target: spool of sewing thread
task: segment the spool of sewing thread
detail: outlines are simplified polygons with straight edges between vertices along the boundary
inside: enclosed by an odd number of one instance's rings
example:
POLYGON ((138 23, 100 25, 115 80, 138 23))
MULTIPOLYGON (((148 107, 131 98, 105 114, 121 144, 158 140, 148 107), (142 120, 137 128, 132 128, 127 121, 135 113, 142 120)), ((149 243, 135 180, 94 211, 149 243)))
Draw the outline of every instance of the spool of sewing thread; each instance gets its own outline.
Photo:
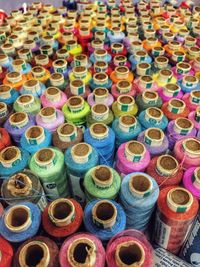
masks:
POLYGON ((45 128, 51 132, 54 132, 60 124, 64 123, 64 116, 62 112, 54 107, 43 107, 40 111, 36 116, 36 121, 37 125, 41 126, 41 127, 45 128))
POLYGON ((1 101, 7 104, 13 104, 17 98, 19 94, 18 91, 17 91, 10 86, 8 85, 0 85, 0 101, 1 101))
POLYGON ((175 142, 180 139, 186 137, 184 136, 191 137, 195 137, 197 133, 197 131, 194 127, 194 124, 189 119, 183 118, 177 118, 176 120, 172 121, 169 122, 167 129, 167 136, 169 140, 169 148, 172 149, 173 149, 175 142))
POLYGON ((93 77, 90 82, 90 87, 93 91, 96 88, 100 87, 100 86, 104 88, 110 89, 112 85, 112 81, 111 81, 106 73, 102 72, 96 72, 98 73, 94 73, 93 77))
POLYGON ((83 216, 83 212, 81 207, 79 203, 73 199, 61 198, 57 199, 50 203, 50 204, 44 211, 42 215, 42 224, 44 229, 48 235, 57 239, 66 237, 73 234, 74 233, 78 230, 82 222, 83 216))
POLYGON ((8 133, 4 128, 0 128, 0 151, 7 147, 8 146, 12 145, 11 144, 11 140, 10 137, 8 133))
POLYGON ((189 112, 191 113, 188 115, 188 119, 192 121, 194 125, 194 127, 198 130, 200 130, 200 107, 198 107, 197 106, 196 111, 189 112))
POLYGON ((12 86, 10 87, 13 88, 19 91, 27 79, 27 77, 26 76, 19 73, 20 72, 13 71, 12 72, 8 72, 6 75, 5 79, 3 80, 3 84, 6 85, 12 86))
POLYGON ((89 144, 95 148, 99 155, 99 162, 101 165, 105 165, 112 166, 113 164, 114 159, 115 141, 115 135, 113 130, 105 124, 101 123, 93 123, 84 133, 84 141, 89 144))
POLYGON ((188 117, 189 113, 189 109, 183 100, 181 100, 177 98, 173 98, 167 102, 164 103, 161 108, 166 117, 170 120, 175 120, 177 118, 181 117, 185 118, 188 117))
POLYGON ((187 75, 183 77, 182 81, 179 82, 181 83, 179 83, 183 92, 185 93, 189 93, 194 90, 198 90, 200 83, 199 85, 199 81, 197 77, 191 75, 187 75))
POLYGON ((154 234, 155 242, 162 247, 175 254, 177 254, 179 251, 197 214, 199 206, 197 199, 193 197, 191 193, 187 190, 181 187, 170 186, 161 190, 157 203, 158 207, 156 215, 155 230, 154 234))
POLYGON ((69 179, 70 188, 72 196, 76 199, 79 203, 84 204, 85 200, 85 196, 83 188, 83 180, 84 176, 88 170, 98 165, 99 161, 99 157, 98 153, 95 148, 94 149, 91 145, 84 143, 74 144, 73 146, 68 148, 65 153, 65 163, 67 167, 67 172, 69 179))
POLYGON ((167 149, 168 151, 169 143, 168 138, 167 138, 162 130, 158 128, 149 128, 139 134, 137 140, 145 145, 146 149, 150 152, 151 156, 160 155, 166 153, 167 149))
POLYGON ((12 106, 8 105, 3 102, 0 102, 0 126, 2 126, 3 125, 5 121, 7 121, 10 116, 12 115, 13 111, 12 106))
POLYGON ((60 91, 57 87, 49 87, 45 90, 44 94, 40 97, 41 101, 43 107, 51 107, 51 106, 56 108, 57 109, 61 109, 64 104, 66 103, 67 99, 67 98, 64 92, 60 91))
POLYGON ((7 240, 13 243, 19 243, 24 241, 36 235, 40 225, 41 217, 41 213, 39 208, 35 204, 28 202, 21 202, 20 204, 9 206, 5 209, 4 213, 0 222, 0 230, 1 236, 2 236, 7 240))
POLYGON ((183 95, 183 91, 182 93, 181 88, 179 85, 170 83, 167 83, 164 87, 160 88, 158 92, 160 97, 162 98, 163 102, 166 102, 170 100, 175 97, 179 99, 181 99, 183 95))
POLYGON ((83 139, 83 132, 81 128, 74 125, 75 124, 69 123, 63 123, 65 124, 61 124, 53 134, 53 145, 57 147, 61 150, 64 151, 71 146, 81 142, 83 139))
POLYGON ((68 99, 67 103, 63 106, 62 110, 64 114, 65 118, 69 123, 73 123, 76 125, 81 125, 85 123, 86 121, 86 117, 89 113, 90 111, 90 107, 86 101, 80 96, 73 96, 68 99))
POLYGON ((186 138, 183 138, 175 143, 174 150, 174 154, 178 161, 180 161, 183 166, 183 168, 189 168, 193 166, 199 166, 200 164, 200 142, 199 138, 195 138, 190 137, 186 138))
POLYGON ((182 100, 183 100, 190 111, 197 110, 195 109, 199 106, 200 102, 200 91, 198 90, 194 90, 189 93, 187 93, 183 96, 182 100))
POLYGON ((21 148, 19 148, 15 146, 9 146, 5 148, 0 152, 0 176, 2 176, 4 180, 5 179, 9 177, 9 176, 17 172, 21 171, 28 165, 28 161, 30 156, 28 152, 21 148))
POLYGON ((188 169, 187 169, 184 174, 183 179, 183 183, 184 187, 192 193, 196 198, 200 199, 200 168, 198 167, 192 167, 188 169))
POLYGON ((168 119, 167 118, 159 108, 151 107, 148 108, 140 113, 138 117, 138 119, 141 125, 144 129, 147 129, 153 127, 159 128, 164 131, 166 128, 168 123, 168 119))
POLYGON ((103 246, 100 240, 94 235, 87 233, 78 233, 66 239, 64 243, 62 245, 59 255, 59 262, 61 267, 67 267, 78 266, 82 267, 86 266, 97 267, 104 267, 105 265, 105 251, 103 246))
POLYGON ((126 216, 124 211, 122 207, 117 202, 104 199, 106 200, 94 200, 87 205, 84 211, 84 224, 86 228, 87 231, 95 235, 104 242, 109 240, 111 238, 116 234, 124 230, 126 226, 126 216))
POLYGON ((114 100, 113 96, 109 93, 108 89, 99 87, 100 88, 96 88, 90 95, 89 93, 87 100, 89 104, 91 107, 96 104, 105 104, 110 108, 114 100))
POLYGON ((109 108, 109 107, 104 104, 99 104, 101 103, 97 104, 96 104, 91 107, 91 111, 87 116, 86 118, 87 122, 87 127, 89 127, 95 123, 102 123, 108 125, 110 125, 112 122, 114 118, 113 113, 109 108))
POLYGON ((32 155, 32 156, 29 162, 29 166, 30 170, 37 174, 39 177, 42 183, 45 192, 48 196, 51 199, 55 199, 60 197, 64 197, 68 196, 68 187, 64 162, 64 156, 62 152, 58 149, 56 148, 42 148, 32 155))
POLYGON ((126 224, 126 228, 130 228, 139 230, 144 231, 147 227, 154 209, 159 193, 159 189, 157 184, 155 180, 150 176, 144 173, 140 172, 136 172, 129 174, 123 178, 121 187, 120 196, 120 202, 125 211, 127 220, 126 224))
POLYGON ((120 80, 122 81, 118 81, 115 85, 114 83, 111 89, 111 92, 115 100, 117 100, 118 97, 122 94, 129 95, 133 97, 135 96, 136 92, 135 88, 131 82, 126 80, 120 80))
POLYGON ((131 96, 126 95, 122 95, 117 98, 117 100, 112 105, 112 109, 115 116, 117 118, 123 115, 136 115, 138 110, 138 108, 133 97, 131 96))
POLYGON ((22 112, 17 112, 13 114, 7 119, 7 120, 4 125, 4 127, 8 132, 16 144, 19 144, 21 136, 29 127, 34 125, 35 124, 35 120, 33 116, 26 114, 28 113, 22 112))
POLYGON ((136 103, 138 106, 140 112, 150 107, 154 107, 161 108, 162 104, 162 100, 158 95, 158 93, 153 91, 147 90, 140 94, 136 97, 136 103))
POLYGON ((1 255, 0 262, 1 266, 6 267, 11 267, 13 256, 14 252, 13 254, 13 249, 11 245, 10 245, 8 241, 1 237, 0 238, 0 247, 1 255))
POLYGON ((62 90, 62 91, 66 89, 68 82, 64 77, 62 73, 52 73, 49 79, 48 81, 47 79, 46 86, 48 87, 52 87, 50 86, 56 87, 61 90, 62 90))
POLYGON ((34 96, 35 97, 40 97, 42 94, 46 89, 45 85, 41 83, 37 80, 34 80, 33 79, 26 81, 23 85, 23 86, 20 91, 20 94, 26 94, 24 95, 29 94, 30 96, 30 94, 34 96))
POLYGON ((90 93, 90 89, 89 86, 85 86, 84 82, 83 81, 79 79, 74 79, 76 80, 71 81, 68 87, 66 88, 65 92, 68 98, 70 98, 72 96, 78 96, 78 95, 84 98, 85 99, 87 98, 90 93))
POLYGON ((17 250, 14 257, 13 266, 14 267, 31 266, 31 265, 47 267, 58 267, 58 257, 59 251, 58 247, 55 242, 48 238, 48 237, 41 236, 37 236, 35 237, 30 239, 24 242, 17 250))
POLYGON ((28 151, 31 154, 35 153, 37 151, 42 148, 47 147, 51 145, 52 138, 52 134, 46 129, 40 126, 32 126, 28 128, 22 136, 20 140, 20 145, 23 149, 28 151))
POLYGON ((137 141, 130 141, 121 145, 120 145, 117 151, 117 155, 116 164, 115 168, 121 176, 123 176, 130 173, 138 171, 144 171, 148 165, 150 161, 150 153, 148 152, 143 144, 137 141))
POLYGON ((200 226, 200 217, 199 214, 194 224, 193 225, 191 230, 184 245, 183 246, 179 255, 181 258, 185 260, 193 266, 199 266, 200 257, 199 252, 199 242, 200 234, 199 236, 200 226))
POLYGON ((25 94, 20 96, 16 99, 16 100, 13 105, 14 110, 17 112, 26 112, 28 114, 36 115, 40 110, 41 108, 40 99, 30 94, 25 94))
POLYGON ((123 115, 120 117, 115 119, 112 124, 112 128, 115 133, 116 143, 116 147, 118 147, 123 143, 127 142, 133 139, 136 139, 139 134, 142 130, 141 131, 141 126, 137 119, 134 116, 130 115, 123 115))
POLYGON ((125 230, 118 234, 113 237, 109 242, 107 246, 106 253, 106 258, 107 266, 109 267, 113 267, 132 266, 149 267, 153 265, 153 255, 152 248, 150 244, 147 240, 144 234, 136 230, 125 230))
POLYGON ((148 166, 146 171, 149 175, 155 179, 160 188, 163 188, 167 186, 177 185, 181 182, 183 175, 183 170, 181 166, 177 160, 173 156, 165 154, 166 155, 161 155, 157 157, 152 158, 148 166))
POLYGON ((88 171, 85 175, 84 180, 84 186, 85 190, 86 198, 89 201, 96 199, 116 199, 119 191, 120 189, 121 182, 121 178, 117 172, 114 169, 104 165, 101 165, 94 167, 88 171))
POLYGON ((8 205, 17 204, 23 201, 27 201, 31 202, 35 204, 43 211, 44 209, 47 205, 47 200, 40 182, 38 177, 35 174, 28 170, 25 170, 21 172, 17 172, 16 174, 12 175, 6 180, 5 179, 1 187, 1 196, 2 196, 4 200, 8 205))
POLYGON ((161 266, 171 267, 171 264, 174 267, 192 267, 192 265, 191 265, 186 262, 182 260, 178 257, 172 254, 164 249, 160 247, 156 247, 153 252, 154 256, 154 263, 156 267, 163 267, 161 266))

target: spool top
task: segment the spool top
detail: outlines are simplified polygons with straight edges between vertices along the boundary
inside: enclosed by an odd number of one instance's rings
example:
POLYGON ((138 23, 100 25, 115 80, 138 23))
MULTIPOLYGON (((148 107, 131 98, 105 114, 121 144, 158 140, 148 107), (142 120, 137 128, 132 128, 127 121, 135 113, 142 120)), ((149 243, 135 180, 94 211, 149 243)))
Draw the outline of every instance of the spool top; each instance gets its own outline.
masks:
POLYGON ((200 141, 196 139, 192 138, 188 138, 182 141, 184 142, 182 144, 185 151, 187 153, 191 156, 200 156, 200 141))
POLYGON ((67 102, 70 109, 77 109, 82 108, 82 107, 84 104, 84 99, 80 96, 73 96, 69 98, 67 102))
POLYGON ((78 163, 84 163, 88 162, 90 154, 92 153, 92 149, 91 145, 90 145, 86 143, 81 143, 74 145, 71 150, 72 157, 75 162, 78 163))
POLYGON ((129 181, 129 188, 132 194, 136 196, 137 197, 145 197, 149 196, 152 190, 152 182, 149 177, 142 173, 140 174, 138 174, 132 175, 129 181))
POLYGON ((7 190, 12 194, 10 195, 17 196, 28 196, 32 189, 32 182, 30 178, 24 173, 17 173, 10 177, 7 184, 7 190))
POLYGON ((101 139, 106 138, 108 135, 109 130, 107 126, 108 125, 106 125, 102 123, 95 123, 91 125, 90 128, 90 133, 94 138, 101 139))
POLYGON ((173 156, 169 155, 162 155, 158 157, 156 164, 157 169, 159 173, 166 176, 170 176, 175 175, 175 174, 178 170, 179 164, 178 162, 173 156))
POLYGON ((101 166, 94 167, 91 175, 94 182, 98 187, 102 188, 106 188, 112 185, 113 179, 113 175, 111 169, 108 167, 103 165, 101 166))
POLYGON ((9 146, 11 147, 7 147, 3 149, 0 153, 0 161, 5 167, 9 167, 13 165, 14 162, 20 159, 21 159, 21 152, 18 147, 14 146, 9 146))
POLYGON ((147 109, 146 110, 147 115, 151 118, 157 119, 158 120, 162 118, 163 114, 163 113, 159 108, 153 107, 151 107, 147 109))
POLYGON ((55 157, 55 151, 54 153, 53 149, 49 148, 43 148, 39 150, 34 154, 35 160, 39 166, 44 166, 48 165, 53 162, 53 160, 55 157))
POLYGON ((158 128, 155 128, 151 127, 153 128, 148 128, 145 132, 146 135, 151 139, 156 141, 163 140, 164 138, 164 134, 162 130, 158 128))
POLYGON ((158 97, 158 93, 153 91, 147 90, 142 93, 142 97, 145 101, 149 102, 153 101, 157 101, 158 97))
POLYGON ((191 193, 187 190, 181 187, 177 187, 170 190, 167 195, 167 204, 168 206, 172 211, 180 213, 188 211, 191 207, 193 203, 193 197, 191 193))

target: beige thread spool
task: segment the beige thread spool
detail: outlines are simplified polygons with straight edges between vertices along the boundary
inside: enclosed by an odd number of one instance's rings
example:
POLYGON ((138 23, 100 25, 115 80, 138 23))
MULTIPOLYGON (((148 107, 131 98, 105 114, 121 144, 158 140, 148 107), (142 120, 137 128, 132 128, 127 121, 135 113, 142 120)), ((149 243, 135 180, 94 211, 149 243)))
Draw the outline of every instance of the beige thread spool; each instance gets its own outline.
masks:
POLYGON ((32 182, 31 180, 26 174, 22 173, 18 173, 13 175, 9 178, 9 179, 6 187, 8 191, 9 191, 12 196, 18 197, 23 196, 21 197, 29 196, 31 191, 32 191, 32 182))
POLYGON ((180 86, 175 84, 169 83, 167 83, 164 87, 164 94, 167 96, 172 97, 176 97, 180 91, 181 90, 180 86))
POLYGON ((121 55, 116 55, 113 60, 114 61, 114 65, 117 66, 124 66, 126 64, 127 60, 127 58, 125 56, 121 55))
POLYGON ((100 31, 96 31, 95 34, 95 39, 103 41, 104 39, 105 41, 105 33, 100 31))
POLYGON ((48 216, 52 223, 58 227, 63 227, 68 225, 74 220, 75 216, 75 208, 73 203, 69 199, 63 198, 59 198, 61 199, 54 200, 54 201, 50 203, 48 210, 48 216))
POLYGON ((130 179, 129 182, 129 188, 132 194, 140 198, 146 197, 147 196, 151 193, 153 186, 152 182, 150 178, 144 174, 133 174, 130 179))
POLYGON ((119 66, 115 68, 115 72, 117 79, 126 80, 129 76, 129 71, 128 67, 124 66, 119 66))
POLYGON ((39 150, 34 154, 34 157, 36 164, 42 168, 44 168, 46 169, 51 167, 55 165, 55 161, 56 155, 54 151, 52 150, 54 149, 48 148, 43 148, 39 150))
POLYGON ((196 42, 196 39, 191 36, 186 36, 185 39, 185 43, 184 43, 187 47, 191 47, 195 46, 196 42))
POLYGON ((194 124, 189 119, 185 118, 177 118, 174 123, 174 131, 179 134, 185 135, 191 132, 194 126, 194 124))
POLYGON ((145 29, 144 32, 145 37, 147 41, 147 43, 151 45, 151 43, 154 43, 153 40, 152 40, 148 38, 154 38, 155 36, 155 30, 151 29, 145 29))
POLYGON ((174 98, 170 100, 169 99, 168 105, 167 107, 169 111, 176 114, 180 114, 180 113, 184 112, 184 111, 186 107, 185 102, 179 99, 174 98))
POLYGON ((108 68, 108 63, 103 61, 96 61, 94 64, 94 68, 95 72, 106 72, 108 68))
POLYGON ((11 93, 12 87, 8 85, 0 85, 0 97, 3 101, 3 99, 7 99, 11 97, 11 93))
POLYGON ((191 69, 191 65, 188 63, 184 62, 180 62, 176 64, 176 70, 178 74, 185 74, 189 73, 191 69))
POLYGON ((22 109, 26 112, 28 112, 31 106, 32 107, 35 103, 35 97, 34 99, 33 95, 29 94, 24 94, 20 96, 19 96, 16 101, 16 103, 20 106, 24 108, 22 109))
POLYGON ((85 93, 85 85, 82 80, 76 79, 70 82, 70 90, 73 95, 81 95, 85 93))
POLYGON ((140 142, 133 140, 135 141, 130 141, 126 143, 125 148, 125 155, 128 161, 137 162, 139 162, 144 156, 146 152, 146 149, 144 145, 140 142))
POLYGON ((142 63, 138 63, 136 66, 136 71, 137 75, 142 76, 147 75, 149 74, 151 69, 151 65, 149 63, 143 62, 142 63))
POLYGON ((161 69, 159 72, 158 76, 158 80, 163 83, 169 83, 173 75, 172 71, 168 69, 161 69))
POLYGON ((2 65, 6 63, 9 59, 7 55, 5 54, 1 54, 0 57, 0 62, 2 65))
POLYGON ((68 40, 66 43, 67 50, 72 50, 76 48, 77 46, 77 41, 75 40, 68 40))
POLYGON ((45 139, 44 129, 40 126, 32 126, 28 128, 25 132, 25 137, 28 143, 31 144, 38 144, 42 143, 45 139))
POLYGON ((84 99, 80 96, 73 96, 69 98, 67 102, 68 107, 71 112, 79 112, 84 109, 84 99))
POLYGON ((118 109, 125 112, 130 111, 134 108, 135 101, 133 97, 131 96, 126 95, 122 95, 118 97, 117 100, 117 105, 118 109))
POLYGON ((83 54, 78 54, 80 55, 75 55, 74 58, 74 65, 77 66, 82 66, 87 67, 88 64, 88 60, 87 56, 83 54))
POLYGON ((107 106, 104 104, 94 104, 96 105, 92 106, 91 110, 92 118, 97 121, 101 121, 106 120, 109 116, 109 110, 108 106, 107 106))
POLYGON ((60 140, 64 142, 70 142, 76 139, 76 138, 78 134, 77 128, 74 124, 70 123, 63 123, 65 124, 61 124, 57 129, 57 132, 60 140))
POLYGON ((94 56, 97 61, 105 61, 105 59, 107 56, 107 51, 104 49, 98 49, 94 51, 94 56))
POLYGON ((74 67, 72 71, 73 71, 74 77, 77 79, 81 79, 81 80, 87 77, 87 68, 84 66, 77 66, 75 67, 74 67))
POLYGON ((150 103, 148 104, 152 103, 150 104, 156 103, 156 102, 158 99, 158 93, 153 91, 147 90, 143 92, 142 95, 142 100, 146 103, 150 103))
POLYGON ((3 166, 7 168, 12 167, 14 164, 16 162, 20 160, 21 160, 21 151, 15 146, 9 146, 11 147, 7 147, 3 149, 0 153, 0 161, 3 166))
POLYGON ((169 32, 164 32, 163 35, 164 39, 168 42, 172 42, 174 40, 175 36, 173 33, 169 32))
POLYGON ((162 155, 158 157, 156 164, 156 171, 160 174, 164 176, 168 176, 175 175, 177 172, 179 167, 179 163, 178 162, 173 156, 169 155, 162 155))
POLYGON ((5 117, 8 112, 8 108, 6 104, 4 102, 0 102, 0 118, 1 118, 5 117))
POLYGON ((169 62, 168 58, 167 58, 164 56, 159 56, 155 58, 155 64, 157 68, 161 70, 167 68, 168 66, 168 62, 169 62))
POLYGON ((198 90, 192 90, 190 93, 189 100, 190 98, 190 102, 196 104, 200 103, 200 91, 198 90))
POLYGON ((32 72, 33 76, 37 79, 37 78, 41 78, 45 76, 46 70, 44 67, 40 66, 37 66, 32 68, 32 72))
POLYGON ((139 62, 145 60, 146 56, 147 58, 147 53, 144 51, 136 51, 135 56, 136 61, 139 62))
POLYGON ((71 150, 72 157, 75 162, 78 163, 87 163, 89 160, 89 158, 92 152, 92 148, 89 144, 85 143, 80 143, 75 145, 74 145, 71 150))
POLYGON ((192 57, 192 59, 196 58, 200 56, 200 49, 199 48, 194 46, 195 47, 191 46, 193 47, 189 47, 188 50, 190 57, 192 57))
POLYGON ((11 83, 16 83, 21 81, 22 80, 22 76, 19 72, 13 71, 11 72, 9 72, 6 76, 7 80, 11 83))
POLYGON ((27 126, 27 124, 29 120, 27 113, 23 112, 17 112, 13 114, 9 117, 9 122, 12 127, 15 128, 19 129, 24 127, 26 124, 27 126))
POLYGON ((198 84, 198 80, 197 77, 190 75, 186 75, 188 76, 184 76, 182 80, 182 84, 187 87, 191 88, 195 88, 198 84))
POLYGON ((92 179, 96 186, 100 188, 107 188, 111 186, 113 182, 113 175, 111 169, 107 166, 102 165, 100 166, 94 167, 91 175, 92 177, 92 179))
POLYGON ((53 65, 54 71, 58 73, 64 73, 66 71, 67 67, 67 61, 64 59, 58 59, 54 61, 52 65, 53 65))
POLYGON ((106 103, 109 94, 108 89, 104 88, 96 88, 93 92, 94 100, 96 104, 101 104, 106 103))
MULTIPOLYGON (((140 41, 136 40, 137 41, 132 41, 130 44, 130 48, 132 52, 140 52, 142 48, 142 43, 140 41)), ((145 57, 145 54, 143 54, 143 57, 145 57)), ((137 60, 139 59, 136 60, 138 61, 141 59, 137 60)))
POLYGON ((50 81, 51 85, 57 87, 55 86, 60 86, 64 84, 65 80, 64 82, 64 78, 63 74, 59 73, 53 73, 52 75, 51 73, 50 81))
POLYGON ((43 122, 47 123, 51 123, 56 120, 57 116, 56 113, 56 109, 53 107, 45 107, 41 109, 39 113, 39 115, 41 118, 43 122))
POLYGON ((44 55, 52 56, 53 52, 53 49, 51 45, 45 44, 47 45, 42 45, 40 48, 41 54, 46 54, 44 55))
POLYGON ((23 47, 26 49, 30 49, 30 50, 34 48, 35 48, 36 44, 34 40, 26 40, 25 42, 24 40, 23 47))
POLYGON ((180 62, 184 61, 186 56, 184 52, 178 51, 174 51, 172 55, 172 60, 174 60, 176 62, 180 62))
POLYGON ((56 53, 57 57, 63 59, 65 59, 69 57, 69 53, 68 53, 67 49, 63 48, 56 51, 56 53))
POLYGON ((89 129, 90 131, 91 136, 96 139, 103 139, 107 137, 109 133, 109 129, 108 128, 105 124, 101 123, 95 123, 91 125, 89 129))
POLYGON ((145 119, 150 122, 154 123, 158 123, 162 120, 163 116, 163 112, 158 108, 154 107, 149 107, 151 108, 147 108, 145 114, 145 119))
POLYGON ((119 119, 119 127, 123 132, 127 132, 127 133, 132 131, 136 128, 137 122, 136 118, 134 116, 130 115, 122 115, 119 119))
POLYGON ((58 102, 61 98, 61 91, 56 87, 48 87, 45 91, 45 95, 48 100, 52 102, 58 102))
POLYGON ((144 139, 146 144, 151 146, 153 147, 157 147, 162 145, 163 143, 164 138, 164 134, 162 130, 158 128, 148 128, 145 132, 144 139))
POLYGON ((153 85, 153 78, 151 76, 147 75, 143 75, 139 77, 139 85, 141 88, 150 89, 151 89, 151 88, 153 85))
POLYGON ((95 73, 93 76, 94 83, 100 86, 100 85, 107 84, 108 82, 108 75, 106 73, 100 72, 102 73, 95 73))
POLYGON ((116 85, 116 87, 119 93, 120 92, 121 94, 125 94, 131 91, 132 86, 131 82, 124 80, 120 80, 122 81, 118 81, 116 85))
POLYGON ((183 145, 184 150, 191 158, 195 158, 200 156, 200 141, 193 138, 186 138, 188 139, 184 140, 182 145, 183 145))
POLYGON ((20 49, 18 52, 19 58, 23 60, 28 61, 32 58, 32 54, 31 50, 27 48, 22 48, 24 49, 20 49))

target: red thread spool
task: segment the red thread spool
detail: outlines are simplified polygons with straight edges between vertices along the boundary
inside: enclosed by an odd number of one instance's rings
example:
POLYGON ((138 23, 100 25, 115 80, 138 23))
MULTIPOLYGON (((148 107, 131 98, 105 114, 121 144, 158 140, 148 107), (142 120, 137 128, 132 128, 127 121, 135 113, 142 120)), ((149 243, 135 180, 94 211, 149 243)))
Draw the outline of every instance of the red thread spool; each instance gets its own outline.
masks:
POLYGON ((1 237, 0 238, 0 266, 3 267, 11 267, 12 260, 13 256, 13 249, 9 242, 1 237))
POLYGON ((188 117, 189 113, 190 112, 188 108, 182 100, 173 98, 173 99, 169 100, 171 101, 166 102, 163 104, 161 109, 165 115, 169 120, 174 120, 180 117, 184 117, 184 118, 188 117))
POLYGON ((147 173, 156 180, 156 181, 161 189, 167 186, 177 185, 181 182, 183 175, 183 171, 178 162, 175 158, 169 155, 163 155, 156 157, 152 158, 147 168, 147 173))
POLYGON ((14 257, 13 267, 29 266, 48 267, 57 267, 59 266, 58 259, 58 255, 59 251, 58 247, 55 242, 50 239, 46 237, 41 236, 37 236, 24 242, 18 249, 14 257))
POLYGON ((0 128, 0 151, 4 149, 6 147, 11 145, 11 141, 10 137, 8 133, 4 128, 0 128))
POLYGON ((66 237, 76 232, 79 228, 82 222, 83 216, 83 211, 79 203, 72 199, 66 199, 62 198, 54 201, 45 209, 42 215, 42 224, 44 229, 49 235, 54 237, 57 238, 61 238, 66 237))
POLYGON ((162 247, 175 254, 177 254, 179 251, 195 218, 197 214, 199 206, 197 199, 193 197, 191 193, 187 190, 181 187, 171 186, 165 188, 161 190, 157 203, 158 207, 156 215, 155 230, 155 242, 162 247))

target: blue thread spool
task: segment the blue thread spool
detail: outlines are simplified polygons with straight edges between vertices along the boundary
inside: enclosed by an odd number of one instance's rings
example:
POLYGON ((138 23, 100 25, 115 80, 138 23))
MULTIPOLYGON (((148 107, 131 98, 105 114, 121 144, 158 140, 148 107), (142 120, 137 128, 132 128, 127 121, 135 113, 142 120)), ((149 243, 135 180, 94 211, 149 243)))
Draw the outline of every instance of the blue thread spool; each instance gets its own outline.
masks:
POLYGON ((136 98, 136 103, 138 106, 140 112, 150 107, 154 107, 161 108, 162 104, 162 99, 159 97, 157 92, 147 90, 141 94, 139 94, 136 98))
POLYGON ((20 146, 25 150, 32 154, 38 151, 39 149, 50 146, 51 144, 52 138, 52 134, 46 129, 40 126, 32 126, 31 128, 30 126, 22 136, 20 140, 20 146))
POLYGON ((10 87, 12 86, 6 85, 0 85, 0 102, 3 102, 7 104, 7 105, 12 104, 13 104, 18 97, 19 96, 19 92, 16 90, 12 88, 10 87))
POLYGON ((87 230, 89 232, 95 235, 103 241, 106 241, 113 237, 116 234, 124 230, 126 226, 126 216, 123 209, 119 204, 114 201, 108 200, 94 200, 87 205, 84 211, 84 223, 87 230))
POLYGON ((105 165, 112 166, 113 164, 114 159, 115 141, 115 135, 112 129, 106 125, 102 123, 96 123, 91 125, 89 129, 87 129, 84 133, 84 141, 89 144, 93 146, 95 148, 99 155, 99 161, 100 165, 105 165))
POLYGON ((23 85, 23 86, 20 90, 20 94, 30 94, 34 96, 35 97, 39 97, 43 94, 46 89, 46 86, 42 83, 38 82, 40 81, 34 80, 30 80, 26 81, 23 85))
POLYGON ((131 115, 124 115, 120 117, 115 119, 112 124, 112 128, 115 133, 116 139, 116 148, 117 148, 123 143, 136 139, 140 132, 142 131, 141 126, 137 119, 133 116, 131 115))
POLYGON ((4 149, 0 152, 0 176, 4 179, 15 173, 23 170, 28 164, 28 163, 30 156, 28 152, 21 148, 19 148, 15 146, 11 146, 4 149))
POLYGON ((123 179, 121 187, 120 198, 120 202, 126 214, 127 222, 126 227, 135 229, 143 231, 147 228, 148 224, 156 203, 159 193, 159 188, 156 182, 153 178, 146 174, 141 172, 136 172, 127 175, 123 179))
POLYGON ((35 204, 27 202, 21 202, 20 204, 7 207, 4 212, 4 213, 0 222, 0 232, 3 237, 7 240, 14 243, 18 243, 26 240, 29 238, 33 237, 37 232, 39 228, 41 220, 41 214, 40 210, 35 204))
POLYGON ((91 145, 84 143, 79 143, 67 149, 65 153, 65 163, 67 167, 67 173, 69 177, 69 180, 70 188, 73 198, 75 198, 79 203, 83 204, 85 201, 85 197, 83 187, 83 179, 86 172, 95 166, 98 165, 99 159, 98 152, 91 145))

